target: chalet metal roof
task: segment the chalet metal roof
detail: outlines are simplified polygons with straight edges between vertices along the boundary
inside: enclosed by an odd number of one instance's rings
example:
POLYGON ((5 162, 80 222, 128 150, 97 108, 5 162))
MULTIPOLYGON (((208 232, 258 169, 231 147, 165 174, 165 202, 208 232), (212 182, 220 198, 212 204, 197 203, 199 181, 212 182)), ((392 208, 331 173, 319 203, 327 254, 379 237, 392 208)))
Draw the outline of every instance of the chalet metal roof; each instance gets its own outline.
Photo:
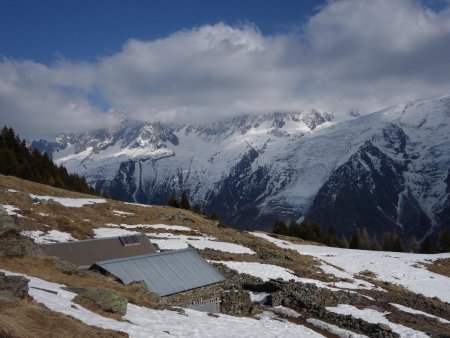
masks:
POLYGON ((150 291, 157 293, 161 296, 165 296, 220 282, 226 279, 212 266, 206 261, 192 248, 187 249, 161 252, 152 254, 98 262, 94 265, 103 269, 120 279, 125 284, 129 284, 133 282, 143 281, 150 291))
POLYGON ((45 244, 39 244, 35 246, 35 250, 36 254, 44 256, 55 256, 60 257, 80 267, 89 267, 96 262, 119 258, 124 258, 132 256, 151 254, 157 252, 145 234, 134 235, 135 239, 131 245, 126 245, 121 237, 113 237, 76 241, 72 242, 45 244))

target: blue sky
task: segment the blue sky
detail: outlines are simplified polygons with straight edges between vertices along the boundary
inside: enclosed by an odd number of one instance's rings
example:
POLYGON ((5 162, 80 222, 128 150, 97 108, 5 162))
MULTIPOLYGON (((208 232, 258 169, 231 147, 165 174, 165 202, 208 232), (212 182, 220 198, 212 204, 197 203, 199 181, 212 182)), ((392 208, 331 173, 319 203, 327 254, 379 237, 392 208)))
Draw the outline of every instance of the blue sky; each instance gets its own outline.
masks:
POLYGON ((316 109, 333 113, 337 119, 348 119, 352 110, 363 114, 412 100, 450 94, 450 0, 334 0, 326 1, 288 0, 164 0, 142 1, 120 0, 2 0, 0 7, 0 120, 28 138, 49 137, 60 132, 78 132, 115 125, 118 111, 132 120, 192 123, 215 121, 243 114, 316 109))
POLYGON ((324 2, 316 0, 166 0, 78 0, 2 0, 0 15, 0 55, 21 59, 31 59, 47 64, 51 63, 57 58, 64 57, 73 60, 94 61, 100 57, 118 52, 128 39, 152 40, 162 38, 174 32, 184 29, 222 22, 232 25, 243 23, 252 23, 258 26, 263 34, 275 34, 285 32, 305 21, 324 2))

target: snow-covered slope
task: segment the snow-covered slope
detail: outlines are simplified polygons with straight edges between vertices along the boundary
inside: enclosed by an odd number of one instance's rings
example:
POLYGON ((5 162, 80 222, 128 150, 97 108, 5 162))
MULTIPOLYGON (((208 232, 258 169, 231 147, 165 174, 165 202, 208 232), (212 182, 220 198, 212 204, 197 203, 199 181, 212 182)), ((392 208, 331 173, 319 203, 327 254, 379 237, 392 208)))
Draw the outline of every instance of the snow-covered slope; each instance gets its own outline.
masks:
POLYGON ((90 183, 124 200, 142 203, 166 203, 172 191, 187 190, 192 201, 201 203, 207 211, 217 210, 222 218, 237 226, 264 227, 278 217, 291 218, 307 217, 326 226, 334 224, 338 232, 350 234, 357 228, 366 227, 378 234, 390 229, 398 229, 406 235, 414 234, 421 238, 434 226, 446 225, 449 212, 449 190, 447 184, 450 166, 450 96, 398 106, 338 123, 329 114, 316 111, 297 113, 276 113, 265 115, 245 116, 207 125, 183 125, 152 123, 123 122, 117 128, 78 135, 61 135, 51 144, 39 141, 34 145, 53 154, 53 158, 71 171, 85 175, 90 183))

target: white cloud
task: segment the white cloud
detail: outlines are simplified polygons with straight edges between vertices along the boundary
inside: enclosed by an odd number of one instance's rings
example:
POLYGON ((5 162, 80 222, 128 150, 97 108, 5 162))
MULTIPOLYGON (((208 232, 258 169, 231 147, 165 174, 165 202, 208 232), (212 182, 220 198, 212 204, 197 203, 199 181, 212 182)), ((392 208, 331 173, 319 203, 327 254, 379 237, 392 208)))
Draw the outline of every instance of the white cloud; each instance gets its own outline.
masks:
POLYGON ((47 134, 52 132, 85 129, 111 123, 112 118, 95 105, 95 96, 101 96, 101 100, 126 112, 131 119, 192 122, 213 120, 248 112, 260 112, 307 109, 314 107, 340 113, 355 109, 366 112, 415 98, 450 94, 450 12, 448 8, 437 13, 412 0, 342 0, 329 2, 301 28, 284 35, 265 36, 254 26, 231 27, 221 23, 178 32, 160 40, 150 41, 129 40, 118 54, 105 57, 93 64, 76 64, 66 60, 48 67, 31 61, 4 60, 0 65, 0 107, 3 120, 28 135, 47 134))

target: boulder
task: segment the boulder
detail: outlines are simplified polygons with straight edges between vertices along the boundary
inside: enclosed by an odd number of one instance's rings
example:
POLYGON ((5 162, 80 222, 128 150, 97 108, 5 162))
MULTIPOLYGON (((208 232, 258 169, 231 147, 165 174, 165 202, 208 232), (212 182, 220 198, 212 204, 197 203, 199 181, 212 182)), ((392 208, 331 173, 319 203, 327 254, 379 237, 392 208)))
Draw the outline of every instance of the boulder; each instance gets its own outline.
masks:
POLYGON ((29 287, 28 286, 29 280, 22 276, 7 276, 3 273, 0 273, 0 298, 7 299, 18 298, 23 299, 28 296, 29 287))
POLYGON ((387 325, 383 323, 378 323, 378 328, 383 331, 390 332, 392 332, 392 329, 387 325))
POLYGON ((115 292, 108 290, 97 288, 88 289, 80 294, 80 296, 85 297, 92 300, 96 304, 103 310, 107 312, 116 313, 122 315, 126 315, 128 301, 125 297, 115 292))
POLYGON ((0 205, 0 257, 22 257, 31 254, 32 250, 32 240, 29 238, 20 235, 20 232, 15 224, 14 219, 8 215, 5 209, 0 205))

